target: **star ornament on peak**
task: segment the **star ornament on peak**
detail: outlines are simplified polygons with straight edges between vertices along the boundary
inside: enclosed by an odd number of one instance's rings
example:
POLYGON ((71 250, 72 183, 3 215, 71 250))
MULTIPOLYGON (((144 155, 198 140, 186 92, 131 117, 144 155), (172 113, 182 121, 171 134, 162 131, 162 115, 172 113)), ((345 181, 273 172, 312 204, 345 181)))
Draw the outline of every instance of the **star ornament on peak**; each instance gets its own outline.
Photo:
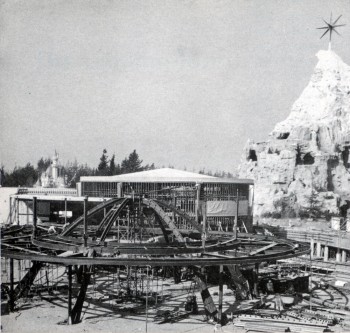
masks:
POLYGON ((332 21, 332 12, 330 18, 329 22, 328 22, 323 19, 324 23, 327 25, 316 29, 325 29, 325 31, 320 38, 321 40, 328 32, 329 34, 329 49, 331 49, 331 45, 332 35, 333 31, 339 35, 340 37, 340 35, 336 29, 337 28, 344 26, 346 25, 344 24, 339 24, 337 25, 338 20, 340 19, 342 15, 341 15, 334 21, 332 21))

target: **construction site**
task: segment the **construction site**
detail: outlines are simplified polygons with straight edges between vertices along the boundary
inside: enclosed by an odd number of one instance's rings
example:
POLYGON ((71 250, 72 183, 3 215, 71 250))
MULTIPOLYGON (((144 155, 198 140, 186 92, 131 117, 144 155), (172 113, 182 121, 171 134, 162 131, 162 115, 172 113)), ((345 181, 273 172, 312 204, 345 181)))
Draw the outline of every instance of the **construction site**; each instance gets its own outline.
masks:
POLYGON ((41 329, 66 329, 80 324, 87 330, 113 331, 132 330, 156 332, 165 330, 180 331, 183 323, 187 329, 206 331, 218 330, 242 332, 246 331, 269 332, 334 332, 350 330, 349 304, 350 284, 348 259, 350 248, 349 226, 338 218, 328 222, 317 221, 317 228, 307 230, 301 221, 252 220, 254 184, 251 180, 237 179, 223 179, 171 169, 159 169, 131 174, 108 177, 84 177, 76 190, 65 189, 21 188, 9 198, 8 222, 1 229, 2 323, 4 332, 15 331, 17 315, 32 315, 42 308, 56 309, 44 316, 52 321, 41 329))

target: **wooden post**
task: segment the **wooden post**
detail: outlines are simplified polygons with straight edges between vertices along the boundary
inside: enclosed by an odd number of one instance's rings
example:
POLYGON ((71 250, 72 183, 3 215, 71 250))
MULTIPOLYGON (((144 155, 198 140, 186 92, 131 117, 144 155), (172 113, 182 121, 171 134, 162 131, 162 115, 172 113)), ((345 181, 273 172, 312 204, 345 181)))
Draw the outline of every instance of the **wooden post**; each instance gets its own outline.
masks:
POLYGON ((10 302, 9 307, 10 305, 10 311, 13 311, 14 309, 14 264, 13 260, 15 259, 10 258, 10 302))
POLYGON ((201 186, 200 184, 196 184, 196 221, 198 225, 199 223, 199 214, 200 198, 200 192, 201 186))
POLYGON ((205 251, 205 245, 207 234, 207 225, 206 227, 207 221, 207 212, 206 214, 207 207, 206 202, 203 202, 204 207, 203 211, 203 215, 202 236, 202 243, 203 251, 205 251))
POLYGON ((20 216, 19 211, 19 200, 17 196, 16 201, 16 206, 17 220, 17 225, 18 225, 20 224, 19 217, 20 216))
POLYGON ((67 323, 68 325, 72 324, 71 318, 72 308, 72 267, 70 264, 68 267, 68 318, 67 323))
POLYGON ((146 333, 147 333, 148 323, 148 296, 149 280, 148 276, 149 270, 149 266, 147 266, 147 275, 146 292, 146 333))
POLYGON ((84 232, 83 237, 84 243, 84 247, 87 247, 87 241, 88 237, 87 232, 87 208, 88 196, 85 196, 84 201, 84 232))
POLYGON ((28 202, 26 202, 26 225, 30 224, 29 223, 29 211, 28 202))
POLYGON ((33 199, 33 231, 32 238, 34 239, 36 237, 37 233, 37 197, 34 196, 33 199))
POLYGON ((11 225, 12 223, 12 198, 10 195, 9 200, 9 221, 11 225))
POLYGON ((238 222, 239 206, 239 189, 237 186, 236 201, 236 215, 234 225, 234 238, 237 239, 237 228, 238 222))
POLYGON ((218 316, 218 324, 222 325, 222 317, 223 299, 223 265, 220 265, 219 272, 219 299, 218 316))
POLYGON ((67 200, 66 196, 64 200, 65 206, 65 226, 67 223, 67 200))

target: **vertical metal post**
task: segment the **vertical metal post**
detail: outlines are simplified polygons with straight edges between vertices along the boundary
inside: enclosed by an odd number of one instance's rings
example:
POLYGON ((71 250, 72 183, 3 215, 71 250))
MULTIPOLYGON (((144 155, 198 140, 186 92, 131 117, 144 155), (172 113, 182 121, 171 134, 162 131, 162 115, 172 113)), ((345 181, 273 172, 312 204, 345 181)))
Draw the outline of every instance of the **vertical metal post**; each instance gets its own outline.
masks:
POLYGON ((207 220, 206 211, 207 207, 206 202, 202 204, 204 204, 203 225, 202 236, 202 243, 203 251, 205 251, 205 245, 207 234, 207 228, 206 224, 207 220))
POLYGON ((33 238, 35 238, 37 234, 37 197, 34 196, 33 199, 33 234, 33 238))
POLYGON ((117 228, 118 232, 118 243, 120 243, 120 219, 119 218, 117 219, 118 225, 118 230, 117 228))
POLYGON ((147 276, 146 291, 146 333, 147 333, 148 317, 148 294, 149 280, 148 276, 149 270, 149 266, 147 266, 147 276))
POLYGON ((200 193, 201 185, 197 183, 196 186, 196 221, 199 225, 199 215, 200 199, 200 193))
POLYGON ((29 209, 27 201, 26 203, 26 225, 30 224, 29 223, 29 209))
POLYGON ((238 222, 239 206, 239 188, 237 188, 236 197, 236 213, 234 225, 234 238, 237 238, 237 228, 238 222))
POLYGON ((221 326, 222 322, 222 317, 223 299, 223 265, 220 265, 219 272, 219 299, 218 322, 221 326))
POLYGON ((12 223, 12 198, 10 195, 9 200, 9 221, 11 225, 12 223))
POLYGON ((83 237, 84 243, 84 247, 87 247, 87 241, 88 237, 87 232, 87 208, 88 196, 85 196, 84 201, 84 233, 83 237))
POLYGON ((16 208, 17 216, 17 225, 19 225, 20 224, 19 217, 20 216, 19 211, 19 200, 20 199, 16 198, 16 204, 17 210, 16 208))
POLYGON ((310 310, 312 310, 312 256, 310 251, 310 281, 309 279, 310 287, 310 310))
POLYGON ((72 267, 70 264, 68 267, 68 318, 67 322, 69 326, 71 324, 71 320, 72 304, 72 267))
POLYGON ((65 208, 65 226, 67 223, 67 200, 66 196, 64 200, 65 208))
POLYGON ((13 311, 14 307, 14 264, 13 260, 15 259, 10 258, 10 311, 13 311))
POLYGON ((130 236, 130 213, 129 208, 128 206, 127 213, 127 240, 128 242, 130 238, 129 234, 130 236))

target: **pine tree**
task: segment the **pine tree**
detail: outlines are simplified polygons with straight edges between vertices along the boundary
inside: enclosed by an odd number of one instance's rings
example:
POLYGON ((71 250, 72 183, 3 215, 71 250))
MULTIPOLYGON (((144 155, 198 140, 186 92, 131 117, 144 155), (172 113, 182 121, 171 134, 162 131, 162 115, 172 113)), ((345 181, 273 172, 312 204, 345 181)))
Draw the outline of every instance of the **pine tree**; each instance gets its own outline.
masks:
POLYGON ((135 149, 129 156, 129 157, 124 159, 121 164, 121 167, 122 173, 129 173, 141 171, 143 170, 142 163, 143 161, 139 159, 139 155, 137 153, 135 149))
POLYGON ((98 174, 101 175, 108 175, 109 173, 108 158, 107 154, 107 150, 105 148, 103 151, 102 157, 101 155, 99 166, 98 164, 98 174))
POLYGON ((110 175, 115 175, 116 173, 115 157, 115 155, 114 153, 110 161, 109 165, 109 169, 110 175))

